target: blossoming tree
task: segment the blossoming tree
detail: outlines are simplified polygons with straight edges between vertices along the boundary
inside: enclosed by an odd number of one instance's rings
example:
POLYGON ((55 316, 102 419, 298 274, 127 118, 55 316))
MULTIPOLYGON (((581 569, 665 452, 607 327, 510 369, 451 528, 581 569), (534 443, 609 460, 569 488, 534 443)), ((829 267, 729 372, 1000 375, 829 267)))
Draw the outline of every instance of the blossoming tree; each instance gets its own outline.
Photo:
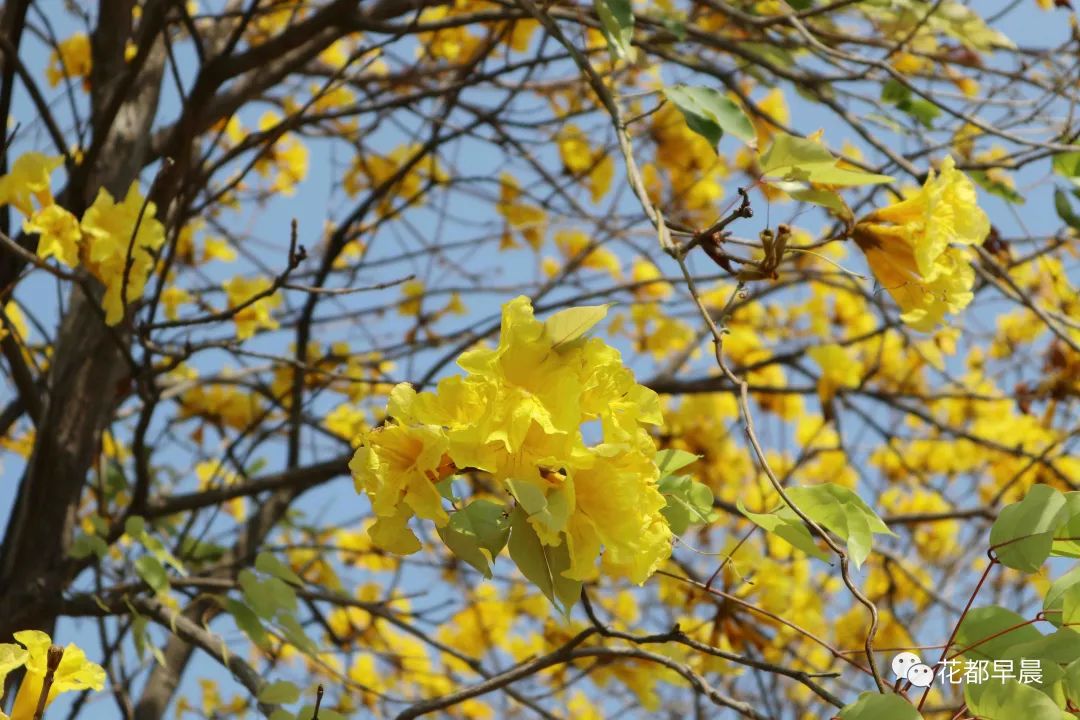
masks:
POLYGON ((6 130, 0 162, 0 519, 0 718, 313 718, 371 717, 534 718, 685 717, 1055 720, 1080 716, 1080 424, 1080 300, 1075 289, 1080 221, 1076 16, 1067 1, 581 0, 103 0, 96 4, 13 0, 0 9, 0 112, 6 130))

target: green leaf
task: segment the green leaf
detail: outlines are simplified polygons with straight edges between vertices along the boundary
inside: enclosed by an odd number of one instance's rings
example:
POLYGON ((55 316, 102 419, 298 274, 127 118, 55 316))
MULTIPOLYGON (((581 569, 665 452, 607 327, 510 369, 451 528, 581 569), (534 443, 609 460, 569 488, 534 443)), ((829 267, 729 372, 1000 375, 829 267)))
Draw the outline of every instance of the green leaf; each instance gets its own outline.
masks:
POLYGON ((181 556, 190 561, 196 563, 212 562, 219 559, 224 555, 226 548, 220 545, 204 541, 188 536, 181 539, 181 556))
POLYGON ((287 710, 281 708, 277 708, 270 714, 269 720, 296 720, 296 716, 287 710))
POLYGON ((1049 635, 1039 637, 1033 640, 1015 644, 1008 650, 1008 655, 1013 658, 1038 659, 1054 665, 1065 664, 1080 660, 1080 635, 1070 629, 1062 628, 1049 635))
POLYGON ((925 127, 929 129, 933 128, 933 121, 940 116, 941 112, 940 108, 932 102, 922 98, 913 98, 902 103, 898 104, 897 108, 910 115, 921 124, 925 127))
POLYGON ((559 349, 568 345, 581 338, 593 327, 605 317, 611 304, 575 307, 562 310, 548 317, 544 324, 545 330, 555 349, 559 349))
POLYGON ((506 544, 510 530, 506 508, 491 501, 480 499, 473 502, 451 515, 449 523, 446 527, 436 529, 440 536, 455 555, 483 573, 487 578, 491 578, 491 564, 506 544))
POLYGON ((282 680, 265 685, 258 693, 257 700, 262 703, 273 705, 290 704, 299 700, 301 695, 301 690, 294 683, 282 680))
POLYGON ((725 131, 746 143, 754 141, 756 136, 753 126, 739 105, 731 100, 718 90, 699 86, 676 85, 664 88, 664 93, 668 100, 674 103, 682 113, 689 128, 706 139, 715 150, 725 131))
POLYGON ((286 582, 299 586, 304 584, 303 580, 289 567, 282 562, 270 552, 262 552, 257 555, 254 565, 256 569, 266 574, 280 579, 286 582))
POLYGON ((140 660, 144 658, 147 647, 147 633, 146 629, 150 620, 146 617, 137 613, 133 613, 131 624, 131 636, 136 650, 137 656, 140 660))
POLYGON ((910 115, 927 128, 932 128, 933 122, 941 113, 940 108, 933 103, 921 98, 913 97, 909 89, 894 79, 890 79, 882 86, 881 101, 895 106, 900 110, 910 115))
POLYGON ((461 533, 448 526, 441 528, 436 528, 437 533, 455 557, 467 563, 479 571, 489 580, 492 576, 491 565, 492 559, 481 550, 478 540, 473 536, 461 533))
POLYGON ((108 498, 112 499, 119 493, 127 489, 129 485, 120 467, 115 462, 111 462, 106 466, 105 479, 105 493, 108 498))
POLYGON ((159 562, 170 566, 176 570, 179 574, 187 576, 187 572, 180 560, 173 555, 163 544, 158 538, 152 536, 148 533, 144 533, 141 539, 144 546, 159 562))
POLYGON ((852 186, 893 182, 893 177, 837 167, 838 160, 822 145, 811 140, 780 133, 776 137, 771 147, 759 159, 762 175, 788 181, 806 182, 842 186, 852 186))
POLYGON ((570 610, 580 594, 581 582, 562 577, 562 572, 570 567, 569 555, 565 540, 559 547, 551 547, 543 545, 532 527, 524 510, 518 505, 511 514, 510 521, 511 529, 508 546, 510 556, 525 577, 535 584, 546 597, 565 615, 569 615, 570 610))
POLYGON ((288 614, 295 613, 297 606, 297 600, 295 590, 278 578, 272 577, 261 579, 249 570, 244 569, 238 575, 238 580, 245 599, 254 612, 260 617, 268 621, 280 614, 288 614))
POLYGON ((805 515, 845 540, 851 560, 859 567, 872 550, 873 534, 895 535, 866 503, 852 490, 833 483, 825 483, 820 485, 789 488, 786 494, 805 515))
POLYGON ((106 537, 110 531, 110 523, 97 513, 92 513, 86 517, 89 520, 95 534, 99 536, 106 537))
POLYGON ((1011 648, 1017 645, 1036 641, 1043 637, 1025 618, 1010 610, 996 606, 971 609, 964 618, 957 631, 955 640, 951 651, 964 650, 962 657, 974 659, 1008 659, 1011 648))
POLYGON ((1080 661, 1074 661, 1065 668, 1062 680, 1063 688, 1065 696, 1071 700, 1075 706, 1080 706, 1080 661))
POLYGON ((612 53, 616 58, 629 60, 633 58, 633 49, 631 43, 633 35, 634 17, 630 0, 594 0, 594 7, 601 24, 601 29, 612 53))
POLYGON ((691 524, 706 524, 711 521, 713 510, 713 493, 709 487, 694 480, 689 476, 681 476, 667 475, 658 482, 658 488, 668 504, 661 510, 674 534, 683 535, 691 524))
POLYGON ((264 650, 270 649, 270 638, 265 628, 259 618, 251 608, 236 599, 226 597, 221 600, 226 612, 232 616, 237 626, 255 645, 264 650))
POLYGON ((1065 178, 1075 186, 1080 188, 1080 151, 1061 153, 1053 156, 1052 163, 1053 171, 1065 178))
POLYGON ((1080 490, 1064 494, 1066 502, 1065 513, 1066 520, 1060 524, 1054 535, 1051 554, 1055 556, 1080 558, 1080 490))
POLYGON ((1077 566, 1053 582, 1047 591, 1044 598, 1043 611, 1049 621, 1058 627, 1066 623, 1080 623, 1080 566, 1077 566))
POLYGON ((1046 485, 1033 485, 1023 499, 1002 509, 991 530, 990 544, 998 559, 1004 566, 1031 573, 1038 571, 1052 550, 1054 533, 1066 517, 1066 500, 1058 490, 1046 485))
MULTIPOLYGON (((748 73, 753 74, 757 66, 765 66, 770 65, 778 67, 794 66, 797 62, 796 55, 774 43, 760 42, 740 41, 739 48, 740 54, 752 56, 744 69, 748 73)), ((757 74, 758 77, 764 78, 764 74, 757 74)))
POLYGON ((657 452, 655 458, 655 462, 659 469, 661 476, 668 475, 700 459, 700 455, 677 449, 667 449, 657 452))
POLYGON ((562 532, 566 527, 573 509, 572 504, 573 498, 571 485, 565 484, 544 494, 543 490, 535 483, 527 480, 519 480, 511 478, 506 481, 512 494, 533 522, 541 525, 552 533, 562 532))
POLYGON ((827 562, 830 558, 830 553, 819 547, 815 542, 807 526, 789 507, 783 506, 770 513, 755 513, 747 510, 741 500, 737 500, 737 506, 740 512, 757 525, 766 531, 774 534, 811 556, 827 562))
POLYGON ((964 694, 970 713, 983 720, 1016 720, 1020 718, 1027 720, 1061 720, 1066 716, 1053 700, 1034 688, 1014 680, 1003 682, 965 683, 964 694))
POLYGON ((474 501, 452 516, 449 525, 461 531, 469 533, 477 537, 481 547, 487 550, 493 558, 499 554, 507 542, 510 530, 508 511, 504 506, 488 500, 481 499, 474 501))
POLYGON ((145 532, 145 520, 140 516, 129 516, 125 521, 125 533, 135 539, 141 540, 142 537, 145 532))
POLYGON ((823 188, 817 188, 803 181, 790 181, 778 180, 776 181, 769 181, 769 185, 786 193, 795 200, 820 206, 830 210, 839 217, 847 221, 853 221, 853 213, 839 194, 834 190, 823 188))
POLYGON ((985 171, 977 171, 973 170, 968 172, 969 177, 982 188, 991 194, 1000 197, 1013 204, 1022 205, 1026 203, 1026 199, 1010 186, 1001 181, 991 179, 985 171))
POLYGON ((69 552, 70 557, 76 560, 86 558, 92 554, 100 559, 103 558, 108 551, 108 545, 101 537, 94 535, 80 534, 73 542, 69 552))
POLYGON ((895 79, 890 79, 883 84, 881 90, 880 99, 884 102, 894 105, 904 102, 910 99, 911 93, 909 89, 895 79))
POLYGON ((157 558, 152 555, 147 554, 139 557, 135 562, 135 568, 138 574, 150 587, 155 593, 159 593, 167 589, 169 585, 168 576, 163 565, 157 558))
POLYGON ((1054 197, 1055 209, 1059 217, 1068 225, 1074 229, 1080 230, 1080 216, 1073 209, 1067 193, 1060 189, 1056 189, 1054 197))
POLYGON ((282 636, 285 640, 299 649, 304 653, 314 658, 319 652, 318 647, 306 634, 302 627, 293 615, 284 615, 279 618, 277 623, 281 631, 282 636))
POLYGON ((686 37, 686 31, 685 16, 666 13, 660 16, 660 24, 675 36, 676 40, 680 42, 684 41, 686 37))
POLYGON ((840 720, 921 720, 921 715, 912 704, 896 694, 884 694, 868 691, 861 694, 855 703, 845 706, 839 713, 840 720))
POLYGON ((180 575, 188 575, 182 563, 165 547, 161 541, 147 532, 145 520, 139 516, 131 516, 125 520, 125 533, 145 547, 155 558, 160 564, 172 566, 180 575))
POLYGON ((450 476, 436 483, 435 486, 441 497, 453 503, 460 501, 460 498, 454 494, 453 482, 456 476, 450 476))

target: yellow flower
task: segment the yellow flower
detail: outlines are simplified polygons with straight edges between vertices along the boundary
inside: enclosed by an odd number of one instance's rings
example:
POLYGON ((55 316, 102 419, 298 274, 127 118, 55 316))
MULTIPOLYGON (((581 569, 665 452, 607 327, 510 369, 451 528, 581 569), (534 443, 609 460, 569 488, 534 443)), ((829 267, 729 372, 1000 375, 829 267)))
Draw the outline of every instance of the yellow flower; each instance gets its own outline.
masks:
MULTIPOLYGON (((439 58, 451 62, 466 62, 480 45, 480 39, 469 32, 466 24, 430 32, 426 32, 418 34, 418 56, 439 58)), ((440 6, 427 8, 421 13, 420 22, 425 24, 445 19, 461 11, 465 6, 455 2, 452 7, 440 6)))
POLYGON ((670 190, 670 200, 665 202, 685 211, 698 222, 710 222, 715 213, 715 204, 724 194, 723 182, 730 172, 726 160, 717 154, 703 137, 690 130, 680 112, 672 103, 666 103, 654 114, 649 133, 656 144, 655 163, 646 163, 642 169, 645 182, 651 196, 659 202, 666 180, 670 190))
POLYGON ((281 305, 281 298, 276 292, 258 299, 246 305, 252 298, 268 291, 273 284, 268 278, 258 277, 251 279, 235 276, 224 284, 230 308, 243 307, 234 314, 238 340, 244 340, 251 337, 259 329, 278 329, 279 323, 271 316, 271 310, 281 305))
MULTIPOLYGON (((292 133, 284 133, 269 147, 268 151, 255 162, 254 168, 262 177, 268 177, 276 170, 269 192, 287 195, 294 195, 296 185, 305 179, 308 169, 308 148, 292 133)), ((258 125, 260 132, 273 132, 280 121, 278 115, 272 111, 267 111, 260 119, 258 125)))
POLYGON ((861 380, 861 369, 859 363, 855 361, 844 347, 836 344, 826 344, 813 347, 807 350, 807 355, 821 367, 822 371, 818 385, 818 391, 822 406, 826 406, 840 388, 856 388, 861 380))
POLYGON ((563 574, 572 580, 593 577, 602 547, 608 571, 641 584, 671 552, 671 531, 660 512, 666 503, 659 491, 654 441, 642 425, 662 422, 657 394, 637 383, 616 349, 597 338, 567 340, 534 316, 529 300, 521 296, 504 305, 500 338, 497 347, 476 346, 459 356, 458 364, 467 374, 442 379, 434 392, 417 393, 405 383, 392 389, 386 411, 392 419, 381 428, 366 433, 350 465, 357 491, 367 493, 377 519, 369 533, 376 545, 397 552, 413 552, 421 546, 407 525, 413 514, 442 526, 450 520, 435 484, 460 467, 486 473, 524 510, 541 544, 554 548, 566 543, 571 565, 563 574), (586 446, 582 426, 597 420, 601 437, 596 445, 586 446))
POLYGON ((593 466, 573 473, 576 509, 569 521, 568 539, 571 567, 564 575, 574 579, 592 579, 596 574, 594 565, 601 543, 605 548, 603 566, 614 574, 626 577, 636 584, 642 584, 671 553, 672 532, 660 512, 667 502, 657 488, 658 469, 650 456, 616 446, 601 446, 596 449, 597 457, 593 466))
POLYGON ((576 260, 579 267, 604 270, 615 279, 619 279, 621 272, 620 262, 617 256, 608 248, 594 246, 586 252, 593 244, 589 237, 584 232, 576 230, 559 230, 553 240, 568 262, 576 260))
MULTIPOLYGON (((25 661, 26 673, 16 697, 10 720, 29 720, 33 718, 42 689, 47 669, 47 656, 53 640, 46 633, 34 630, 28 630, 14 633, 15 640, 26 648, 27 656, 25 661)), ((46 707, 61 693, 73 690, 100 690, 104 687, 105 671, 97 664, 89 661, 82 650, 73 644, 69 644, 63 651, 63 656, 55 672, 53 683, 46 701, 46 707)))
POLYGON ((180 305, 192 302, 193 298, 191 294, 185 289, 175 286, 170 286, 161 292, 161 301, 163 305, 166 318, 171 321, 177 319, 180 305))
POLYGON ((416 278, 403 283, 401 287, 401 293, 403 297, 398 306, 398 313, 403 316, 415 316, 419 314, 421 309, 423 297, 426 290, 424 283, 416 278))
POLYGON ((28 651, 20 645, 8 643, 0 644, 0 686, 2 686, 8 674, 24 665, 29 656, 28 651))
POLYGON ((377 545, 399 552, 401 546, 419 546, 406 524, 411 515, 433 520, 441 527, 450 520, 435 484, 449 474, 451 466, 444 457, 449 443, 443 430, 433 426, 407 426, 391 423, 367 433, 349 465, 357 492, 366 492, 378 520, 369 533, 377 545))
MULTIPOLYGON (((790 112, 782 91, 778 88, 773 88, 761 101, 756 103, 757 110, 782 127, 790 124, 790 112)), ((755 112, 752 116, 756 135, 758 148, 766 148, 778 130, 776 125, 762 117, 762 116, 755 112)))
POLYGON ((663 276, 659 269, 650 261, 639 258, 634 261, 631 272, 631 279, 635 286, 633 292, 640 300, 663 300, 670 296, 673 291, 672 286, 666 281, 662 280, 663 276))
MULTIPOLYGON (((520 187, 515 178, 507 173, 503 173, 500 178, 500 199, 496 206, 497 210, 510 227, 518 231, 534 250, 538 250, 543 243, 546 220, 546 214, 543 209, 531 204, 525 203, 519 200, 522 194, 520 187)), ((513 241, 508 237, 503 241, 504 246, 513 247, 513 241)))
POLYGON ((55 87, 65 78, 71 79, 78 78, 82 80, 84 90, 88 88, 88 83, 92 67, 92 61, 90 41, 86 34, 80 32, 59 43, 56 49, 51 52, 46 74, 50 87, 55 87))
POLYGON ((237 253, 223 238, 213 237, 207 237, 205 240, 202 261, 207 262, 213 260, 220 260, 224 262, 234 262, 237 258, 237 253))
POLYGON ((123 201, 118 204, 107 190, 101 189, 90 208, 83 215, 81 229, 84 237, 83 262, 92 274, 105 285, 106 291, 101 303, 106 312, 106 323, 116 325, 124 316, 123 298, 130 302, 140 298, 156 260, 156 253, 165 242, 164 228, 156 218, 156 204, 146 202, 136 183, 131 185, 123 201), (125 270, 129 253, 132 263, 130 270, 125 270))
POLYGON ((212 384, 198 384, 181 396, 181 418, 200 417, 219 425, 242 430, 248 429, 265 416, 265 409, 258 394, 241 389, 234 385, 212 384))
POLYGON ((423 149, 417 144, 399 145, 386 156, 373 153, 358 154, 343 179, 344 188, 351 197, 368 188, 376 188, 390 181, 408 164, 409 170, 395 182, 378 205, 379 214, 384 217, 403 208, 394 205, 407 206, 421 204, 424 200, 429 184, 444 182, 449 178, 434 155, 428 155, 414 162, 414 157, 423 149))
POLYGON ((8 173, 0 178, 0 204, 11 204, 25 216, 29 217, 33 212, 31 198, 36 198, 42 207, 53 204, 50 175, 63 161, 60 156, 50 157, 38 152, 29 152, 20 156, 14 163, 8 173))
POLYGON ((567 171, 573 175, 581 178, 583 183, 589 190, 594 203, 599 201, 609 190, 614 173, 614 160, 602 150, 593 151, 586 134, 574 124, 566 124, 561 130, 557 139, 560 156, 567 171))
POLYGON ((342 437, 350 440, 354 447, 359 444, 361 435, 368 427, 367 418, 363 412, 348 403, 340 405, 327 415, 324 424, 327 429, 342 437))
POLYGON ((44 259, 55 256, 62 264, 73 268, 78 262, 80 245, 82 238, 78 219, 65 209, 55 204, 49 204, 33 213, 23 224, 24 231, 30 233, 38 233, 40 237, 37 249, 38 256, 44 259))
POLYGON ((980 245, 990 231, 989 219, 977 204, 976 190, 969 179, 956 168, 952 157, 946 157, 938 176, 931 171, 924 186, 905 200, 872 212, 857 223, 852 237, 866 256, 871 269, 884 289, 892 295, 902 310, 901 319, 916 329, 926 331, 939 323, 946 311, 955 314, 971 302, 974 274, 963 252, 952 245, 980 245))

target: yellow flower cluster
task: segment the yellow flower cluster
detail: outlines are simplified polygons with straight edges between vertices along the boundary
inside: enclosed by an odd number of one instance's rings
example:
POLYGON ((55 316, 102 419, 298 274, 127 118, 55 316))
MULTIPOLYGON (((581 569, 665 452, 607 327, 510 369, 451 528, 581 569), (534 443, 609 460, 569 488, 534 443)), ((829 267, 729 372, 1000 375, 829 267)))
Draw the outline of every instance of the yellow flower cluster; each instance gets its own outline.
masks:
POLYGON ((37 152, 28 152, 17 159, 8 174, 0 178, 0 204, 10 204, 26 217, 23 227, 26 232, 39 234, 37 254, 44 259, 54 257, 62 264, 72 267, 80 263, 106 287, 102 303, 108 325, 118 324, 124 316, 124 299, 130 302, 141 297, 147 280, 156 263, 156 253, 165 242, 164 227, 155 217, 155 204, 146 202, 136 183, 131 185, 124 200, 117 203, 107 190, 101 188, 80 222, 72 213, 55 203, 50 188, 50 175, 63 161, 58 157, 49 157, 37 152), (131 268, 126 268, 130 256, 131 268))
POLYGON ((260 329, 276 330, 280 324, 273 318, 271 311, 282 304, 281 296, 271 291, 273 283, 269 278, 263 277, 246 278, 242 276, 235 276, 223 284, 228 300, 229 308, 235 310, 233 317, 236 326, 237 338, 243 340, 250 338, 260 329))
MULTIPOLYGON (((33 720, 41 693, 48 666, 52 639, 45 633, 34 629, 13 633, 18 644, 0 644, 0 689, 7 675, 18 668, 25 668, 25 674, 16 696, 10 720, 33 720)), ((70 643, 63 651, 59 663, 55 668, 52 684, 45 704, 45 708, 61 693, 74 690, 80 691, 89 689, 100 690, 104 687, 105 674, 101 666, 88 660, 82 650, 70 643)), ((9 718, 0 710, 0 719, 9 718)))
POLYGON ((79 32, 60 42, 50 54, 46 75, 50 87, 55 87, 66 79, 80 78, 84 90, 89 91, 89 82, 92 66, 91 44, 87 34, 79 32))
POLYGON ((717 154, 705 139, 689 129, 679 111, 672 103, 666 103, 652 117, 649 134, 655 143, 655 162, 645 163, 642 168, 643 179, 653 201, 662 203, 665 208, 676 208, 690 220, 699 223, 710 222, 717 204, 724 195, 723 184, 730 172, 725 159, 717 154))
POLYGON ((554 317, 545 323, 535 319, 529 299, 520 296, 504 306, 498 347, 476 347, 463 353, 457 363, 467 373, 442 379, 435 392, 416 393, 409 385, 398 385, 390 394, 387 424, 365 434, 350 465, 357 491, 368 494, 377 520, 369 532, 376 545, 400 553, 415 552, 421 545, 406 523, 415 515, 445 527, 450 518, 435 484, 461 470, 486 472, 517 501, 544 547, 566 546, 570 561, 564 577, 582 581, 596 576, 596 559, 603 546, 605 570, 641 584, 670 555, 672 532, 660 512, 666 503, 658 488, 654 441, 642 425, 662 423, 657 395, 636 382, 616 350, 597 338, 583 339, 580 332, 560 331, 554 317), (582 434, 585 423, 597 428, 598 442, 589 446, 582 434))
POLYGON ((855 242, 865 254, 871 269, 881 284, 892 296, 902 310, 901 319, 917 330, 928 331, 940 322, 946 312, 957 313, 971 302, 974 273, 963 250, 952 245, 980 245, 989 234, 990 224, 985 212, 978 206, 975 187, 961 171, 957 170, 952 157, 947 157, 937 175, 931 170, 923 187, 902 201, 870 213, 857 223, 853 232, 855 242))
POLYGON ((422 151, 419 144, 398 145, 386 155, 371 153, 358 154, 343 178, 343 185, 347 194, 352 197, 367 189, 377 188, 387 183, 392 183, 393 187, 378 204, 378 210, 381 217, 390 216, 405 207, 423 204, 430 185, 445 183, 449 178, 435 156, 431 155, 416 159, 417 154, 422 151), (404 174, 398 177, 406 167, 404 174))

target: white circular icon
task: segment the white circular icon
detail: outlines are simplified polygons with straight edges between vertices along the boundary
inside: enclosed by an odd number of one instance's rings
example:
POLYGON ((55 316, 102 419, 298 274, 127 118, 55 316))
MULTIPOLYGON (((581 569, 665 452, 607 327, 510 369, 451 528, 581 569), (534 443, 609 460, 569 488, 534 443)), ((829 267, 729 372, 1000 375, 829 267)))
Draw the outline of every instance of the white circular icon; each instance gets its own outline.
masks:
POLYGON ((891 664, 892 670, 895 676, 901 679, 910 679, 908 675, 911 668, 918 665, 923 665, 919 656, 910 652, 902 652, 894 657, 891 664))
POLYGON ((933 682, 934 676, 934 670, 926 664, 918 663, 908 668, 907 680, 915 687, 930 687, 933 682))

